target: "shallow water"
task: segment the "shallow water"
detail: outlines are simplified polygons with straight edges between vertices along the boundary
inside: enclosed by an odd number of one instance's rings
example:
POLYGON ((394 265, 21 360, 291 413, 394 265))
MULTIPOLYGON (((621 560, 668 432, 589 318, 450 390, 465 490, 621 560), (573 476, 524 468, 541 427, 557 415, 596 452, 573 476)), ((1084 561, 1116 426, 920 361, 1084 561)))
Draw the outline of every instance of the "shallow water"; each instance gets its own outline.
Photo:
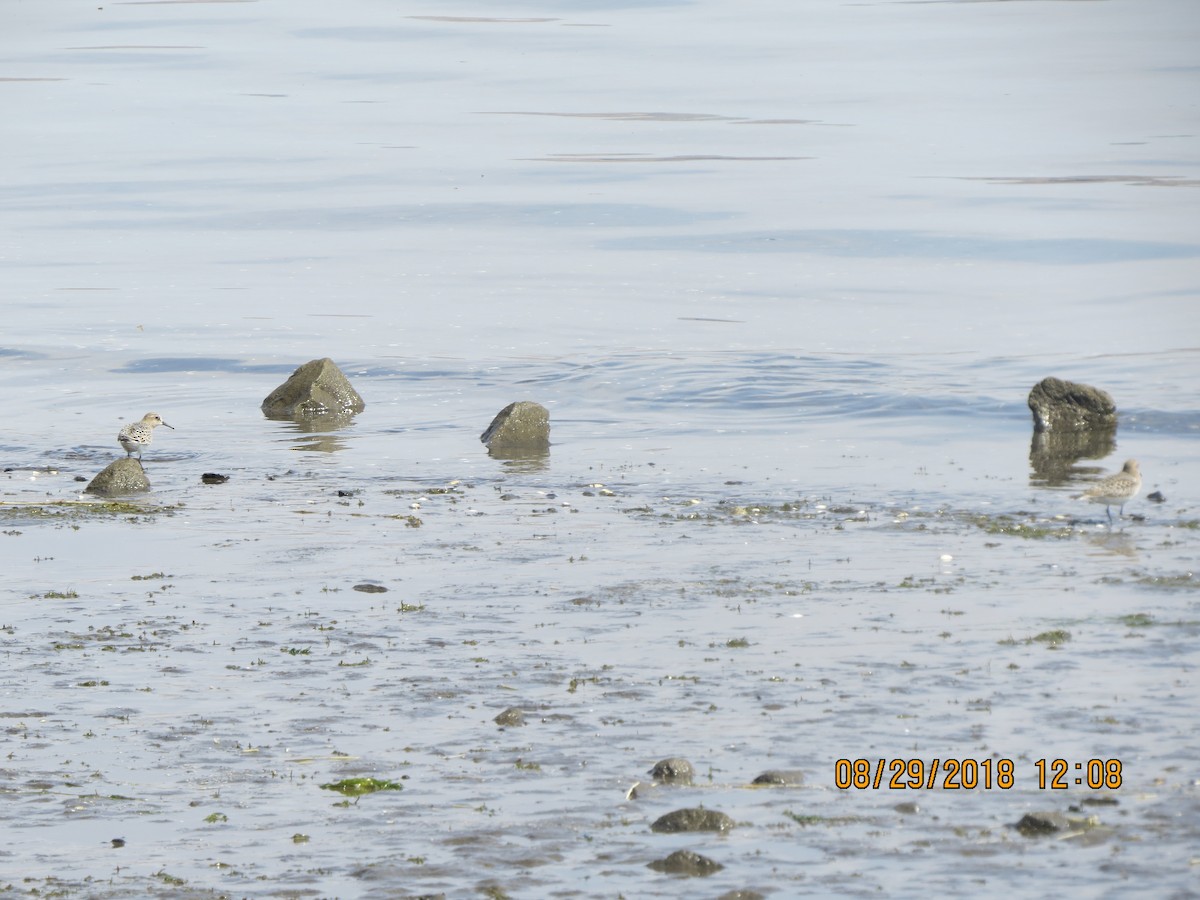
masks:
POLYGON ((0 378, 12 426, 0 433, 0 646, 3 650, 0 892, 84 896, 619 896, 1033 894, 1184 896, 1191 889, 1200 818, 1196 781, 1197 511, 1191 487, 1200 475, 1194 17, 1183 4, 819 3, 528 3, 492 13, 352 2, 9 5, 0 66, 10 176, 0 188, 6 280, 0 378), (1092 383, 1114 394, 1122 421, 1108 458, 1073 460, 1066 483, 1048 484, 1032 466, 1028 389, 1047 374, 1092 383), (302 361, 332 356, 368 403, 351 425, 322 433, 263 418, 258 403, 302 361), (1013 760, 1013 788, 837 789, 836 760, 1013 760), (118 455, 116 429, 151 408, 171 422, 144 454, 154 491, 128 507, 77 504, 83 484, 118 455), (543 461, 492 460, 477 439, 497 409, 527 397, 551 409, 553 449, 543 461), (1134 455, 1146 482, 1117 524, 1071 496, 1134 455), (738 822, 729 834, 661 835, 648 828, 663 812, 703 805, 738 822), (1032 840, 1009 826, 1039 809, 1099 818, 1090 830, 1032 840), (703 853, 726 867, 705 879, 663 875, 645 866, 679 848, 703 853), (646 770, 669 755, 695 764, 696 786, 652 786, 646 770), (404 785, 349 801, 319 786, 359 775, 404 785), (1076 785, 1090 759, 1122 761, 1119 791, 1076 785), (1064 791, 1039 788, 1036 760, 1081 762, 1064 791), (802 787, 750 787, 765 769, 802 769, 802 787), (510 706, 525 710, 526 726, 499 728, 492 719, 510 706))

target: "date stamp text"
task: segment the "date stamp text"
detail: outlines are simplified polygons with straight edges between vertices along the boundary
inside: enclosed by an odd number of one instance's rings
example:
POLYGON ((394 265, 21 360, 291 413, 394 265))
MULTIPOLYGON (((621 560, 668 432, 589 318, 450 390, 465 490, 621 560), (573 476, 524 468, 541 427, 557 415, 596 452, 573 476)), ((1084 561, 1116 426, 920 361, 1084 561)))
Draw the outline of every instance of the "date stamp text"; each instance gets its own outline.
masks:
MULTIPOLYGON (((886 759, 842 758, 834 763, 835 787, 842 789, 877 789, 1009 790, 1017 786, 1020 775, 1017 764, 1008 758, 983 758, 886 759)), ((1032 763, 1038 789, 1064 790, 1074 787, 1086 787, 1093 790, 1114 790, 1122 787, 1123 767, 1120 760, 1095 758, 1080 762, 1043 758, 1032 763)))

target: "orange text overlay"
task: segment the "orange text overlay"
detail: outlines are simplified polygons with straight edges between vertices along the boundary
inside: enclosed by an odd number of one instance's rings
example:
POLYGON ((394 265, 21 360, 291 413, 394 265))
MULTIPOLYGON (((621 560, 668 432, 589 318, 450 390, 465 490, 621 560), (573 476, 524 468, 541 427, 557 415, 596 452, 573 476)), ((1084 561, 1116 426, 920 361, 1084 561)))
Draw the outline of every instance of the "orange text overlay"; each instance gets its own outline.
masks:
MULTIPOLYGON (((1005 758, 972 759, 968 758, 901 759, 855 759, 841 758, 834 763, 834 784, 839 789, 879 789, 1008 790, 1018 786, 1020 774, 1013 760, 1005 758)), ((1118 759, 1091 759, 1079 762, 1045 758, 1034 761, 1029 776, 1039 789, 1065 790, 1071 787, 1084 787, 1095 790, 1121 788, 1124 768, 1118 759)))

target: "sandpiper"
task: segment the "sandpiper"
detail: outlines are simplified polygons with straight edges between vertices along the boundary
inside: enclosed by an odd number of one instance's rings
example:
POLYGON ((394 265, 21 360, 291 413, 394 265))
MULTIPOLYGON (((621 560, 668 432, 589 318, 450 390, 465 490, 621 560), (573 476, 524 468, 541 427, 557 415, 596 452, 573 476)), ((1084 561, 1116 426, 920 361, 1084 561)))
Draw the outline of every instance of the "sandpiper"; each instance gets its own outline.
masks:
POLYGON ((139 422, 128 424, 121 429, 118 435, 118 441, 123 449, 127 451, 127 457, 133 455, 135 451, 140 461, 143 448, 152 442, 152 433, 154 428, 160 425, 173 429, 170 425, 163 420, 159 414, 152 412, 145 414, 139 422))
POLYGON ((1138 461, 1134 459, 1130 459, 1125 462, 1121 471, 1102 479, 1086 490, 1079 498, 1106 505, 1106 513, 1111 524, 1112 518, 1110 508, 1112 504, 1119 504, 1119 515, 1123 515, 1123 504, 1137 495, 1141 488, 1142 482, 1138 461))

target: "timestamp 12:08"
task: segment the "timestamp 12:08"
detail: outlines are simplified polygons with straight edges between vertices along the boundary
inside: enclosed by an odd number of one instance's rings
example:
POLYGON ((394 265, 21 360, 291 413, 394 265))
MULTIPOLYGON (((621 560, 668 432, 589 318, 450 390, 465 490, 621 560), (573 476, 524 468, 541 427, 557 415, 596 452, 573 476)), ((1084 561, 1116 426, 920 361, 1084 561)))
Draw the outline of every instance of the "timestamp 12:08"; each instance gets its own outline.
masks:
POLYGON ((1038 772, 1038 785, 1040 789, 1050 789, 1061 790, 1073 786, 1086 786, 1091 789, 1119 789, 1122 785, 1122 762, 1118 759, 1090 759, 1085 762, 1071 763, 1062 758, 1049 760, 1043 758, 1035 761, 1034 765, 1038 772))
MULTIPOLYGON (((920 759, 843 759, 835 762, 835 786, 840 789, 916 789, 973 790, 979 788, 1009 790, 1017 786, 1016 764, 1010 759, 936 758, 928 761, 920 759)), ((1039 789, 1063 790, 1073 786, 1096 790, 1121 788, 1123 776, 1121 760, 1094 758, 1074 763, 1062 758, 1042 759, 1034 761, 1039 789)))

